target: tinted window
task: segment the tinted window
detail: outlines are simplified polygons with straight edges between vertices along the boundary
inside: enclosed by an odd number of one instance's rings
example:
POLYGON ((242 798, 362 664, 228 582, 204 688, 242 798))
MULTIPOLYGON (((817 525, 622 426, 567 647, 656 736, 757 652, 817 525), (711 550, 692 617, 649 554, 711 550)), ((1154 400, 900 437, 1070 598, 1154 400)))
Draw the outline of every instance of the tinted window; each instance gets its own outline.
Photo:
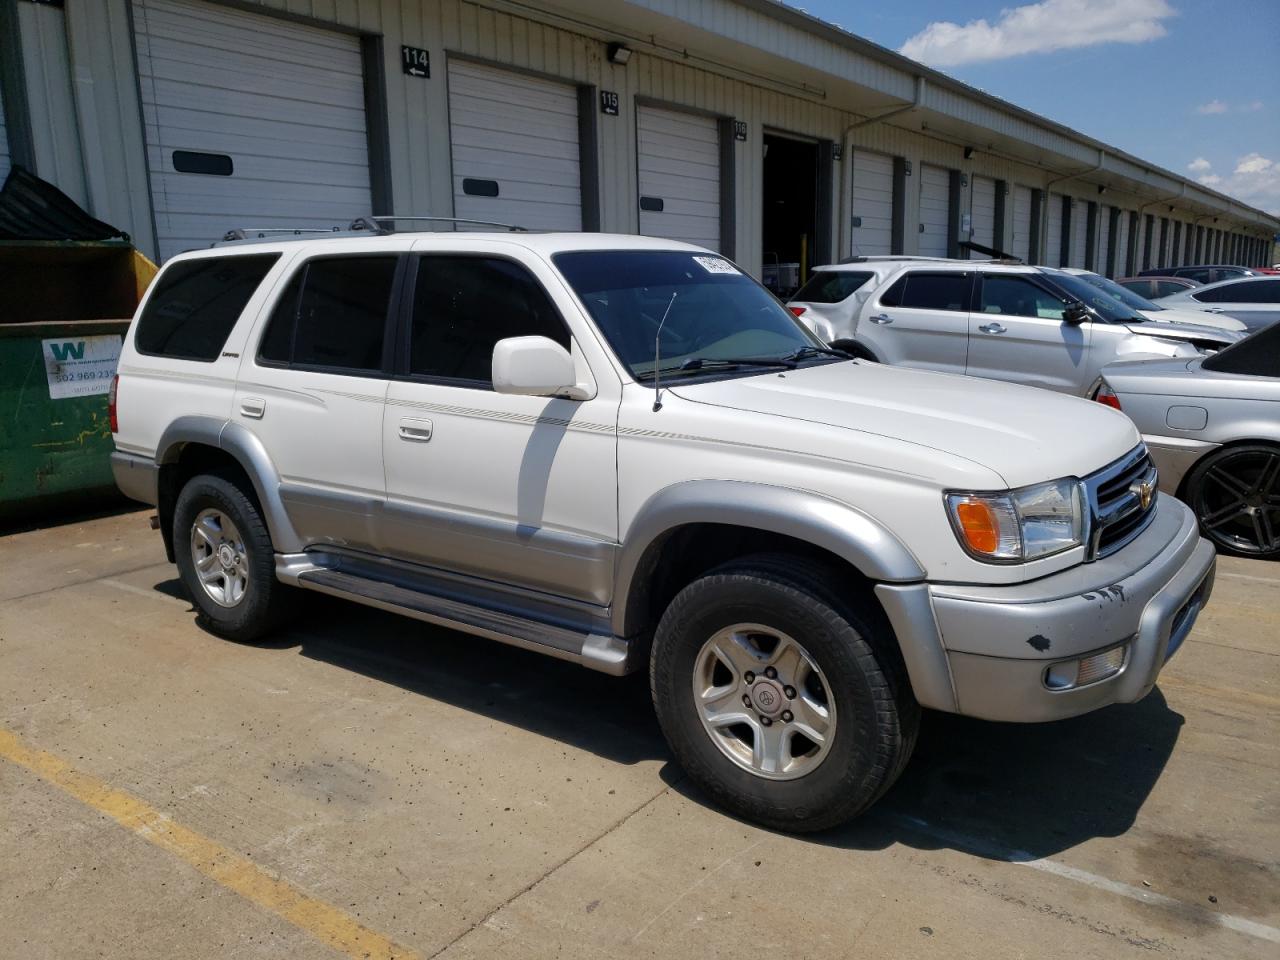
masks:
POLYGON ((1175 271, 1176 276, 1183 277, 1201 283, 1206 283, 1210 282, 1212 271, 1207 268, 1188 268, 1175 271))
POLYGON ((1064 305, 1063 300, 1024 277, 1009 275, 986 275, 982 281, 980 308, 983 313, 1062 320, 1064 316, 1064 305))
POLYGON ((1159 288, 1159 283, 1155 281, 1139 280, 1124 280, 1118 284, 1141 296, 1150 298, 1151 297, 1165 295, 1158 292, 1159 288))
POLYGON ((537 335, 547 337, 569 349, 570 335, 541 285, 524 267, 506 260, 478 257, 448 256, 424 256, 418 263, 410 346, 410 370, 412 374, 468 381, 479 386, 491 386, 492 354, 497 341, 511 337, 537 335))
POLYGON ((942 273, 908 272, 893 286, 896 293, 895 302, 891 304, 883 297, 881 303, 888 306, 949 311, 968 311, 972 279, 970 274, 954 272, 942 273))
POLYGON ((1168 296, 1189 289, 1183 285, 1167 281, 1154 281, 1155 289, 1153 293, 1146 295, 1158 298, 1168 296))
POLYGON ((1246 375, 1274 377, 1280 375, 1280 323, 1275 323, 1206 359, 1201 366, 1207 370, 1246 375))
POLYGON ((381 371, 387 316, 397 261, 395 257, 314 258, 298 270, 274 310, 258 350, 261 361, 350 372, 381 371))
POLYGON ((1251 280, 1231 284, 1195 294, 1195 298, 1203 302, 1275 303, 1280 302, 1280 280, 1251 280))
POLYGON ((176 263, 163 271, 139 320, 135 334, 135 346, 141 353, 210 362, 216 359, 243 309, 263 278, 278 259, 278 254, 198 259, 176 263))
POLYGON ((874 276, 871 272, 850 272, 825 270, 816 272, 812 278, 794 295, 793 300, 816 303, 835 303, 845 300, 874 276))

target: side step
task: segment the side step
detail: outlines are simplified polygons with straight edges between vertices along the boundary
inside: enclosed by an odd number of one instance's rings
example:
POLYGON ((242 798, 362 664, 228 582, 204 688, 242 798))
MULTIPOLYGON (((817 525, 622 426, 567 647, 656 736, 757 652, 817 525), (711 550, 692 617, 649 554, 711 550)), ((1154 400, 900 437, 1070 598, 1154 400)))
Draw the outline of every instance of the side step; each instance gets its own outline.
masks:
POLYGON ((317 563, 308 554, 278 555, 277 576, 284 582, 392 612, 574 662, 599 671, 619 676, 629 672, 627 643, 607 633, 531 617, 524 610, 502 609, 501 602, 466 600, 426 576, 409 586, 401 576, 396 583, 378 576, 377 564, 358 564, 358 572, 317 563))

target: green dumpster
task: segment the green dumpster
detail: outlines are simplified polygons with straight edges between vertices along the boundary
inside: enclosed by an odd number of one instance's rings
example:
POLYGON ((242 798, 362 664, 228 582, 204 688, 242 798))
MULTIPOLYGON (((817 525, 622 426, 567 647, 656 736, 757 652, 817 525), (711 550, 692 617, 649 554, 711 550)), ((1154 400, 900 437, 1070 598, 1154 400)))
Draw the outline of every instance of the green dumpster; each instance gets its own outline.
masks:
POLYGON ((0 524, 40 519, 118 498, 108 461, 113 445, 108 421, 107 396, 128 321, 157 268, 125 241, 77 242, 0 241, 0 524))

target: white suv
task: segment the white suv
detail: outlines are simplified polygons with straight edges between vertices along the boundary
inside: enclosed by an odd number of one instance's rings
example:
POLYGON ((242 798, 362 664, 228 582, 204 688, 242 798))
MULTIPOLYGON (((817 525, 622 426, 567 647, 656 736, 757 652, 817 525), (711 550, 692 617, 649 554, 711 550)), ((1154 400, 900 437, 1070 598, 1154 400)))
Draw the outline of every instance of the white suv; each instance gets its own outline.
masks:
POLYGON ((1153 322, 1081 278, 1063 271, 1017 263, 888 257, 864 258, 820 268, 789 304, 790 310, 828 343, 864 359, 1026 384, 1082 396, 1091 396, 1099 384, 1101 367, 1115 360, 1199 356, 1239 341, 1243 333, 1190 324, 1153 322))
POLYGON ((1216 556, 1185 505, 1156 493, 1156 473, 1131 421, 1104 406, 1039 391, 857 361, 832 354, 763 288, 722 257, 675 241, 595 234, 446 233, 352 237, 228 246, 174 257, 158 275, 127 335, 112 400, 117 483, 128 495, 157 505, 163 541, 205 625, 228 638, 256 640, 280 623, 303 590, 332 594, 619 674, 647 669, 659 720, 679 761, 708 794, 744 816, 781 829, 822 829, 864 810, 890 786, 910 756, 922 706, 996 720, 1045 722, 1145 696, 1211 593, 1216 556))

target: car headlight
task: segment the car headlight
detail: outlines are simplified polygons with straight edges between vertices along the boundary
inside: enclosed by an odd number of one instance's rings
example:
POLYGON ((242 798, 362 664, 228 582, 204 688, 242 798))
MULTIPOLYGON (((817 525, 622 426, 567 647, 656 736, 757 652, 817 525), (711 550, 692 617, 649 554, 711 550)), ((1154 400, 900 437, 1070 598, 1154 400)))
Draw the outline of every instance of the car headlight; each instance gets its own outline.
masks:
POLYGON ((1081 482, 1073 477, 999 493, 951 492, 946 494, 946 504, 953 529, 965 550, 977 559, 997 563, 1015 563, 1046 557, 1081 545, 1084 535, 1084 500, 1081 482))

